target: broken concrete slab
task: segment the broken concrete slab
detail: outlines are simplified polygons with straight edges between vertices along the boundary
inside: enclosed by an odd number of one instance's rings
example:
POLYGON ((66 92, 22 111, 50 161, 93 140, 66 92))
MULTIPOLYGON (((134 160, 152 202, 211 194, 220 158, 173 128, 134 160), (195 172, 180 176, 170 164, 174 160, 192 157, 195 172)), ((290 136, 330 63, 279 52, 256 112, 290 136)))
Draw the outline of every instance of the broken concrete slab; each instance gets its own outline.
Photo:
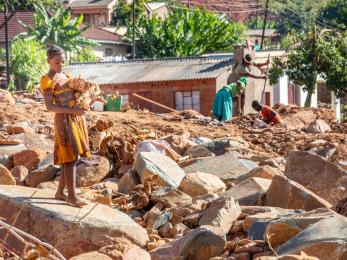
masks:
POLYGON ((302 251, 308 255, 316 257, 322 260, 341 259, 347 259, 347 218, 337 215, 336 216, 321 220, 305 229, 277 249, 276 251, 279 255, 290 254, 298 254, 302 251))
POLYGON ((16 215, 12 212, 19 212, 20 207, 24 206, 15 226, 27 232, 52 245, 66 257, 71 257, 87 251, 97 250, 102 247, 110 244, 109 237, 124 237, 136 244, 143 247, 148 239, 147 231, 136 223, 129 217, 125 214, 115 209, 102 205, 98 205, 94 208, 94 204, 90 204, 83 208, 75 208, 63 202, 54 199, 54 192, 48 189, 36 189, 19 186, 12 186, 2 185, 0 188, 0 216, 6 219, 6 222, 11 223, 16 215), (33 198, 30 198, 35 191, 36 193, 33 198))
POLYGON ((189 259, 209 259, 216 256, 221 255, 225 247, 226 239, 224 232, 220 228, 211 226, 202 226, 188 233, 188 234, 181 238, 149 252, 152 260, 160 260, 164 259, 166 260, 189 259))
POLYGON ((232 187, 225 192, 220 195, 222 197, 231 197, 235 199, 240 205, 244 206, 248 206, 257 205, 259 199, 269 188, 271 184, 272 180, 262 178, 252 177, 240 183, 233 187, 232 187))
POLYGON ((239 204, 235 202, 233 198, 229 197, 219 198, 213 201, 207 209, 203 212, 201 217, 199 221, 199 226, 205 225, 209 225, 219 227, 227 234, 232 226, 234 221, 236 221, 240 214, 241 214, 241 210, 239 204))
POLYGON ((213 157, 205 159, 201 159, 183 168, 186 173, 193 172, 204 172, 212 174, 218 177, 225 182, 228 181, 233 180, 244 174, 257 167, 257 164, 251 161, 242 159, 238 159, 236 154, 232 153, 228 153, 230 154, 226 154, 219 156, 213 157))
POLYGON ((217 193, 221 193, 225 191, 226 187, 222 180, 220 179, 216 176, 212 174, 201 172, 195 172, 191 173, 187 173, 185 177, 182 181, 179 188, 181 190, 185 193, 193 197, 196 196, 200 196, 208 194, 217 193))
POLYGON ((296 151, 290 153, 286 163, 285 176, 294 181, 304 186, 324 199, 332 204, 336 203, 341 199, 347 196, 347 189, 344 188, 347 186, 347 172, 337 165, 325 160, 321 157, 304 151, 296 151))
POLYGON ((166 186, 170 186, 176 189, 180 184, 185 175, 184 171, 177 165, 175 161, 166 156, 159 154, 151 152, 140 152, 137 156, 134 162, 134 168, 137 172, 140 178, 142 183, 144 183, 146 179, 154 175, 159 176, 157 185, 166 186))
POLYGON ((272 181, 271 185, 267 191, 263 196, 262 201, 263 205, 276 207, 280 207, 288 209, 296 209, 311 210, 319 208, 330 208, 333 206, 325 200, 298 183, 287 178, 282 176, 275 176, 272 181))

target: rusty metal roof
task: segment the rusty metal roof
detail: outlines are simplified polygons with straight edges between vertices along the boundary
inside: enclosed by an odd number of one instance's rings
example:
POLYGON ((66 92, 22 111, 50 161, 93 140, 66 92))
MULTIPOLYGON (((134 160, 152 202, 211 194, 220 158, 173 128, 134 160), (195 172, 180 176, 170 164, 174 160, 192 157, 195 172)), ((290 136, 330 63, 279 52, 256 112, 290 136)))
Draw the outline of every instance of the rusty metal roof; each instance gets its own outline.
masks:
POLYGON ((70 73, 75 77, 80 76, 87 80, 100 84, 116 84, 167 81, 186 80, 201 79, 216 78, 222 73, 228 69, 234 64, 233 59, 216 59, 204 57, 197 57, 195 58, 172 58, 160 59, 140 60, 123 62, 103 63, 91 63, 70 65, 64 70, 70 73))

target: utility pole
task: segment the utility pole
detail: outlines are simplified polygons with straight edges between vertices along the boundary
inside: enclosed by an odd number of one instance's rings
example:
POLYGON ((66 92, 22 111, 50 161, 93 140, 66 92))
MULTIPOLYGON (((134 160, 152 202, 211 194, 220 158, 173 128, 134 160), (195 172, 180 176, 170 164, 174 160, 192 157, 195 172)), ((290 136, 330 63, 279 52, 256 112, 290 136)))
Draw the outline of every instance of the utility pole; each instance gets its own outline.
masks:
POLYGON ((4 15, 5 25, 5 40, 6 58, 6 87, 8 87, 10 83, 10 68, 9 55, 10 57, 9 50, 9 45, 8 28, 8 8, 6 0, 4 3, 5 7, 4 15))
POLYGON ((133 59, 136 59, 136 51, 135 36, 135 32, 136 16, 135 11, 136 3, 135 1, 137 0, 133 0, 132 9, 133 20, 133 24, 132 41, 133 46, 132 50, 133 54, 133 59))
POLYGON ((264 38, 266 26, 266 23, 268 14, 268 10, 269 0, 267 0, 266 3, 266 5, 264 17, 264 21, 262 34, 261 45, 260 49, 262 50, 263 48, 264 38))

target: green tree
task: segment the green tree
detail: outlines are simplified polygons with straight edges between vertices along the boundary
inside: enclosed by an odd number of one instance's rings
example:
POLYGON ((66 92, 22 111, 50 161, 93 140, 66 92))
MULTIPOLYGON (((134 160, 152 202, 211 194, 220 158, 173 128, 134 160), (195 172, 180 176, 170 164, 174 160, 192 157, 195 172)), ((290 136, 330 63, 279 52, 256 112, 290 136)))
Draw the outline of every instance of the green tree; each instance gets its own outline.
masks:
MULTIPOLYGON (((7 0, 9 11, 17 10, 34 10, 34 4, 41 4, 46 8, 51 10, 55 10, 62 6, 62 1, 60 0, 7 0)), ((5 9, 5 1, 0 1, 0 11, 4 11, 5 9)))
POLYGON ((324 8, 320 11, 320 16, 325 20, 321 21, 327 23, 332 26, 340 28, 346 30, 347 28, 347 0, 331 0, 331 2, 324 8))
POLYGON ((87 39, 80 35, 90 27, 81 28, 83 20, 83 15, 72 19, 71 14, 71 9, 69 8, 65 10, 62 8, 58 9, 50 16, 42 4, 36 5, 35 3, 34 6, 36 13, 34 18, 35 24, 34 26, 27 25, 20 21, 25 27, 27 31, 17 36, 17 38, 32 38, 46 45, 54 44, 60 46, 66 51, 74 52, 79 50, 85 46, 96 46, 97 44, 95 41, 87 39))
MULTIPOLYGON (((128 3, 128 1, 126 0, 119 0, 114 8, 113 12, 112 13, 112 19, 111 24, 118 27, 121 26, 127 26, 132 23, 132 3, 128 3)), ((144 0, 136 0, 135 13, 137 17, 143 16, 145 12, 144 1, 144 0)))
POLYGON ((315 28, 306 34, 300 34, 296 33, 291 35, 291 42, 288 46, 287 52, 288 54, 287 59, 283 60, 278 59, 274 59, 272 67, 269 72, 270 76, 270 83, 272 84, 276 83, 280 76, 286 73, 288 76, 295 84, 302 85, 308 94, 304 106, 309 107, 311 103, 312 94, 315 92, 317 79, 318 75, 325 77, 327 80, 327 87, 336 91, 340 94, 343 93, 346 86, 347 69, 346 46, 345 39, 341 45, 341 39, 337 36, 335 32, 324 30, 317 32, 315 28), (337 81, 341 82, 345 81, 344 84, 336 84, 337 81), (334 78, 338 76, 340 78, 334 78))
MULTIPOLYGON (((9 85, 9 90, 25 90, 34 91, 36 85, 39 81, 41 76, 48 71, 48 65, 46 59, 46 52, 43 45, 39 42, 35 40, 31 39, 19 39, 12 42, 11 46, 10 57, 10 62, 11 66, 10 71, 14 78, 9 85)), ((2 59, 4 59, 4 50, 2 54, 2 59)))
POLYGON ((95 62, 97 61, 97 57, 94 52, 93 48, 89 47, 85 47, 76 54, 78 55, 73 56, 71 60, 71 62, 76 63, 91 62, 95 62))
MULTIPOLYGON (((213 13, 203 10, 196 9, 192 10, 188 10, 183 8, 175 8, 164 21, 155 15, 151 17, 141 16, 136 27, 137 49, 137 53, 139 57, 148 57, 152 58, 161 57, 184 57, 204 54, 209 52, 231 50, 234 45, 242 40, 245 27, 242 24, 228 21, 225 16, 219 16, 213 13)), ((128 39, 131 39, 132 33, 131 29, 127 33, 128 39)))
MULTIPOLYGON (((249 20, 246 24, 247 28, 250 29, 263 29, 264 21, 263 17, 259 17, 258 20, 258 22, 256 18, 249 20)), ((275 29, 276 27, 276 21, 274 20, 269 20, 271 21, 267 21, 266 25, 266 29, 275 29)))

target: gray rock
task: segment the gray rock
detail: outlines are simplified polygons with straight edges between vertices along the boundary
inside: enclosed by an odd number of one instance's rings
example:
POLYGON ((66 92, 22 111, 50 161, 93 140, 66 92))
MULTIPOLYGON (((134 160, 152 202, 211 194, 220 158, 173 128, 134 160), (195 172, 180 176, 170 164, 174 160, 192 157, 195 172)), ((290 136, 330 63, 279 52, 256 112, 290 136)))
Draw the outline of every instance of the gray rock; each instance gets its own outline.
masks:
POLYGON ((216 227, 208 226, 202 226, 190 232, 183 237, 167 244, 168 245, 163 246, 149 252, 152 260, 161 260, 163 259, 168 260, 187 259, 196 260, 209 259, 213 257, 221 255, 225 247, 226 239, 224 232, 220 228, 216 227))
POLYGON ((125 194, 128 194, 135 189, 136 185, 140 184, 140 180, 139 177, 136 172, 132 170, 128 170, 121 178, 118 185, 118 191, 125 194))
POLYGON ((76 177, 77 185, 80 187, 84 187, 91 186, 99 182, 108 175, 108 174, 110 170, 110 164, 108 160, 104 157, 97 155, 93 155, 91 159, 85 160, 83 160, 83 163, 79 164, 76 169, 76 177))
POLYGON ((331 131, 331 129, 329 125, 323 120, 321 119, 317 119, 308 126, 306 130, 309 133, 315 134, 318 133, 323 133, 331 131))
MULTIPOLYGON (((0 216, 6 219, 7 223, 12 223, 16 215, 12 212, 18 212, 21 208, 22 212, 16 222, 16 227, 52 245, 67 258, 89 251, 97 250, 102 247, 111 244, 109 237, 123 237, 127 238, 136 244, 143 247, 149 239, 145 229, 136 223, 129 217, 125 214, 117 210, 101 204, 92 209, 94 204, 90 204, 85 207, 81 208, 72 207, 62 201, 54 200, 54 194, 51 190, 41 189, 36 189, 19 186, 10 186, 2 185, 0 188, 0 216), (33 198, 29 197, 36 191, 36 193, 33 198), (76 219, 81 221, 76 225, 76 219), (65 235, 69 232, 69 236, 65 235)), ((2 236, 4 231, 0 231, 0 236, 2 236)), ((9 239, 9 243, 14 242, 9 239)))
POLYGON ((320 221, 310 226, 295 236, 277 249, 277 253, 280 255, 289 254, 298 254, 302 251, 308 255, 317 257, 321 260, 327 260, 338 259, 340 260, 347 259, 347 218, 338 215, 320 221))
POLYGON ((198 160, 198 161, 190 165, 183 168, 186 173, 193 172, 204 172, 212 174, 218 177, 225 182, 235 179, 244 174, 257 167, 255 163, 251 161, 242 159, 238 159, 234 153, 227 154, 210 158, 198 160))
POLYGON ((191 205, 192 203, 192 198, 188 195, 177 189, 170 187, 166 187, 155 190, 151 195, 150 200, 155 203, 161 203, 167 206, 168 207, 173 207, 191 205))
POLYGON ((21 144, 17 144, 19 145, 0 145, 0 155, 4 156, 5 155, 10 156, 14 154, 22 151, 27 149, 25 145, 21 144))
POLYGON ((45 152, 52 152, 54 148, 54 141, 41 134, 22 133, 20 134, 13 135, 8 139, 13 140, 20 140, 22 141, 24 146, 28 149, 37 149, 41 150, 45 152))

